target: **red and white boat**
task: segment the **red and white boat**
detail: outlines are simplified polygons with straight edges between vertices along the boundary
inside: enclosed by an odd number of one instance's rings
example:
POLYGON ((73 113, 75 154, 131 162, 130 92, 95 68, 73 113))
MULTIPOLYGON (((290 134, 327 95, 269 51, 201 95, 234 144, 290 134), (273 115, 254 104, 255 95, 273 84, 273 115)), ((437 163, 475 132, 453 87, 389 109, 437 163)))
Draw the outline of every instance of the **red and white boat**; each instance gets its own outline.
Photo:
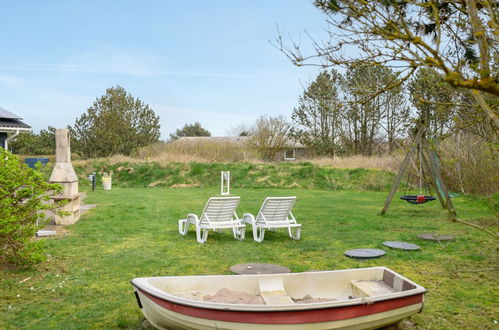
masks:
POLYGON ((377 328, 398 322, 422 310, 426 289, 389 269, 382 267, 329 271, 279 274, 245 275, 184 276, 176 276, 137 278, 132 280, 138 303, 148 321, 157 329, 257 329, 338 329, 343 328, 366 329, 377 328), (223 292, 235 293, 248 297, 255 297, 256 300, 234 301, 219 299, 223 292))

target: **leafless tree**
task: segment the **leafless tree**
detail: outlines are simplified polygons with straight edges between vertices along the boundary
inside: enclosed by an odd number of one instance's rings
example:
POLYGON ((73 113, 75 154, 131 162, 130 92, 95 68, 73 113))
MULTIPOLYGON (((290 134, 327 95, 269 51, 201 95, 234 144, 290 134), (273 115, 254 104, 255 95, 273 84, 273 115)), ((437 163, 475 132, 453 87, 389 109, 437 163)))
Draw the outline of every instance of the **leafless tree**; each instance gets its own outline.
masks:
POLYGON ((276 154, 286 146, 289 140, 290 125, 287 120, 283 115, 274 117, 270 116, 263 116, 259 117, 251 129, 250 133, 249 144, 255 148, 264 159, 269 160, 274 160, 276 154))
POLYGON ((485 93, 495 97, 499 96, 498 49, 499 39, 498 2, 493 0, 315 0, 313 4, 325 13, 327 22, 331 27, 329 40, 323 41, 312 40, 316 51, 309 55, 303 55, 299 44, 288 45, 279 34, 275 44, 285 54, 298 66, 304 65, 360 67, 385 65, 396 68, 398 73, 395 79, 389 84, 372 93, 363 102, 400 85, 410 77, 421 67, 430 68, 443 75, 445 80, 451 87, 468 89, 477 103, 495 125, 499 129, 499 110, 496 104, 488 102, 485 93))

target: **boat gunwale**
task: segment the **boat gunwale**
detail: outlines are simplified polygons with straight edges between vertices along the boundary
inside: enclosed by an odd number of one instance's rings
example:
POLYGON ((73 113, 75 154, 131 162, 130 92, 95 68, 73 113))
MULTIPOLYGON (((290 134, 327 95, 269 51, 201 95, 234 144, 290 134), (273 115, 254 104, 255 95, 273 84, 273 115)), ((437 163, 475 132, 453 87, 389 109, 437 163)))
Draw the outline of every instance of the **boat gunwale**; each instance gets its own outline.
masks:
POLYGON ((146 282, 149 279, 156 279, 168 277, 216 277, 223 276, 252 277, 257 276, 257 277, 277 275, 291 276, 304 273, 262 274, 234 275, 196 275, 174 276, 143 277, 133 279, 130 283, 138 290, 148 294, 158 299, 172 303, 186 306, 204 309, 211 309, 229 311, 260 312, 289 311, 314 310, 335 308, 362 305, 395 299, 423 294, 428 292, 425 288, 397 273, 385 267, 377 266, 379 267, 371 267, 352 269, 336 270, 313 272, 316 273, 326 273, 380 269, 388 271, 392 273, 411 284, 415 287, 412 289, 383 295, 345 300, 336 300, 303 304, 283 305, 270 305, 238 304, 198 301, 183 298, 157 288, 151 284, 146 282), (136 282, 143 282, 153 290, 149 290, 136 282))

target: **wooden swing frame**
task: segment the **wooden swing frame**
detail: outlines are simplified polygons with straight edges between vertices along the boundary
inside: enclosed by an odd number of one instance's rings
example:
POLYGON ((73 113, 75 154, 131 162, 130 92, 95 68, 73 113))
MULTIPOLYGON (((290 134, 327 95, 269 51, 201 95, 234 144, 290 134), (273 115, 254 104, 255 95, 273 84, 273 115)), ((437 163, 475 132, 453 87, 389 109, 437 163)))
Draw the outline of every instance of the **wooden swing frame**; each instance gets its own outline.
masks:
POLYGON ((429 183, 434 189, 442 207, 443 208, 448 210, 448 216, 450 221, 457 221, 457 215, 455 209, 441 175, 437 161, 437 154, 429 146, 424 126, 420 124, 416 128, 415 136, 411 147, 404 160, 396 177, 390 192, 387 197, 381 215, 385 215, 387 212, 390 204, 403 176, 406 171, 408 166, 418 150, 420 150, 420 161, 426 173, 428 173, 429 183))

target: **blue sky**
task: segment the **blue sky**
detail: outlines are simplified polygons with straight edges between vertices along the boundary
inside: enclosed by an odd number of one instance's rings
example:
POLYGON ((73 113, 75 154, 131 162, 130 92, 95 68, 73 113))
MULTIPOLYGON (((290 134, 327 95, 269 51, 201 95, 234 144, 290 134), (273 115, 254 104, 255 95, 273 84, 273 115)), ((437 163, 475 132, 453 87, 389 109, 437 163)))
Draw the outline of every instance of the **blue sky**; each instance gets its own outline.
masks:
POLYGON ((147 104, 160 116, 162 138, 166 139, 171 132, 187 123, 198 121, 216 136, 226 135, 228 129, 242 123, 251 123, 260 115, 290 115, 302 90, 302 85, 314 78, 318 71, 315 67, 296 67, 278 50, 268 43, 277 36, 276 23, 285 36, 308 43, 304 30, 319 38, 325 35, 325 19, 309 0, 266 0, 244 1, 240 0, 142 1, 105 0, 97 1, 82 1, 33 0, 29 1, 4 1, 0 13, 1 26, 0 33, 0 106, 19 115, 37 131, 48 126, 63 127, 74 122, 109 87, 120 85, 147 104))

